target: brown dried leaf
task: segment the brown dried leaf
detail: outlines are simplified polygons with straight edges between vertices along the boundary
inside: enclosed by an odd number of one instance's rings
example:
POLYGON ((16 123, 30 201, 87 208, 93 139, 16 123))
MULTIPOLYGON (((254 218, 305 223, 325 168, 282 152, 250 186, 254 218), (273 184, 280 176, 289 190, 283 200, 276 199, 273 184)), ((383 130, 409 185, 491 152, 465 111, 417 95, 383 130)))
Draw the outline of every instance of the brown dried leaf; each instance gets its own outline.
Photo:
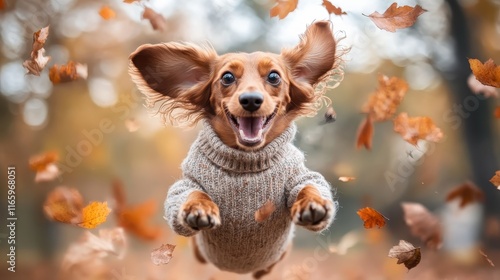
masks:
POLYGON ((358 129, 357 136, 356 148, 359 149, 363 146, 368 150, 370 150, 372 146, 372 141, 374 128, 370 116, 368 115, 365 119, 360 125, 358 129))
POLYGON ((323 2, 322 4, 326 9, 329 14, 333 14, 341 16, 342 15, 346 15, 347 13, 343 11, 342 10, 341 8, 337 7, 327 0, 323 0, 323 2))
POLYGON ((167 264, 169 263, 172 257, 173 252, 176 246, 176 245, 167 244, 163 244, 158 248, 156 249, 151 252, 151 258, 152 262, 156 265, 167 264))
POLYGON ((146 6, 142 16, 142 17, 149 20, 154 30, 165 31, 166 29, 167 24, 165 19, 162 15, 157 13, 152 9, 146 6))
POLYGON ((116 179, 113 184, 113 192, 116 203, 115 214, 118 220, 119 225, 129 232, 145 240, 155 240, 160 236, 162 231, 160 226, 153 226, 148 224, 149 219, 156 213, 158 207, 155 200, 149 200, 137 205, 132 206, 126 205, 126 198, 124 188, 121 182, 116 179))
POLYGON ((368 16, 376 25, 379 28, 390 32, 394 32, 398 29, 406 28, 414 25, 418 17, 422 14, 427 11, 417 4, 415 7, 407 6, 402 6, 398 7, 398 5, 395 1, 383 14, 376 12, 373 13, 368 16))
POLYGON ((369 114, 373 122, 378 122, 388 120, 393 116, 396 111, 397 107, 400 103, 408 90, 408 85, 405 80, 395 77, 388 77, 384 75, 379 75, 378 79, 379 85, 376 91, 372 93, 368 100, 363 107, 362 112, 369 114))
POLYGON ((487 60, 484 64, 477 59, 468 59, 471 69, 474 75, 478 81, 485 85, 500 88, 500 66, 497 66, 492 59, 487 60))
POLYGON ((456 199, 460 199, 460 208, 462 208, 469 204, 476 202, 484 202, 484 192, 473 183, 469 181, 464 183, 455 187, 448 192, 446 199, 447 202, 449 202, 456 199))
POLYGON ((495 175, 489 180, 492 184, 500 190, 500 170, 498 171, 496 171, 495 175))
POLYGON ((297 7, 298 3, 298 0, 276 0, 276 5, 271 8, 270 13, 270 17, 274 17, 278 16, 280 20, 285 18, 289 13, 294 11, 297 7))
POLYGON ((479 250, 479 252, 486 260, 492 267, 496 267, 495 266, 491 259, 489 259, 487 255, 481 250, 479 250))
POLYGON ((49 73, 49 77, 52 83, 55 84, 64 83, 76 80, 80 78, 86 79, 88 74, 87 65, 73 62, 74 61, 70 61, 65 65, 60 65, 62 66, 55 65, 50 68, 49 73))
POLYGON ((407 225, 410 229, 411 233, 415 236, 419 238, 425 243, 427 247, 434 249, 440 248, 442 244, 442 231, 439 219, 430 212, 421 204, 417 203, 403 202, 401 205, 403 209, 404 213, 404 218, 407 225))
POLYGON ((27 74, 31 74, 39 76, 41 72, 46 65, 50 59, 50 57, 44 57, 45 52, 44 45, 47 39, 49 32, 49 26, 46 27, 39 30, 33 34, 33 39, 32 50, 30 55, 30 59, 24 61, 23 65, 27 70, 27 74))
POLYGON ((276 208, 273 202, 269 200, 264 204, 254 213, 255 219, 256 222, 260 223, 268 219, 275 210, 276 208))
POLYGON ((385 218, 386 220, 387 218, 380 213, 374 209, 370 207, 366 207, 357 211, 357 213, 364 222, 364 227, 367 229, 374 228, 372 227, 378 226, 378 228, 383 228, 386 224, 385 218))
POLYGON ((355 177, 343 176, 342 176, 338 178, 338 180, 344 182, 348 182, 352 181, 356 179, 355 177))
POLYGON ((64 223, 75 224, 81 223, 83 220, 82 209, 83 211, 83 198, 80 193, 76 189, 64 187, 58 187, 51 191, 48 195, 44 203, 43 209, 45 214, 49 219, 64 223))
POLYGON ((398 133, 402 136, 404 140, 413 145, 417 145, 419 139, 426 140, 432 142, 438 142, 443 138, 443 134, 439 128, 435 126, 432 120, 428 117, 408 117, 407 113, 400 113, 394 120, 394 131, 398 133))
POLYGON ((406 241, 400 240, 399 244, 391 248, 388 255, 391 258, 397 258, 398 260, 397 264, 404 263, 405 267, 409 270, 415 267, 420 263, 421 257, 421 253, 420 248, 416 248, 410 243, 406 241))
POLYGON ((487 98, 491 97, 495 97, 496 98, 500 96, 500 89, 491 86, 485 85, 478 81, 474 75, 475 74, 470 74, 467 83, 472 92, 476 94, 481 94, 485 96, 487 98))
POLYGON ((99 14, 103 19, 108 20, 109 20, 116 17, 116 15, 115 11, 108 6, 107 5, 103 5, 100 10, 99 13, 99 14))

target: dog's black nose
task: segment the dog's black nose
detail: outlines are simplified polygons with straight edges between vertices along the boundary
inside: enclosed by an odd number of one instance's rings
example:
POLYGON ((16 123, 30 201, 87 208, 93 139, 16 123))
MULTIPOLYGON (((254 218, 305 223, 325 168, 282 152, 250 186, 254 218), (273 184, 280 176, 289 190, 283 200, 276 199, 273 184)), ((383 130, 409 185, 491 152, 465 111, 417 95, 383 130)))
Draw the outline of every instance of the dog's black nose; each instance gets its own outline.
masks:
POLYGON ((262 94, 257 92, 250 92, 246 93, 240 94, 239 101, 242 107, 246 110, 250 112, 253 112, 259 109, 264 100, 264 98, 262 94))

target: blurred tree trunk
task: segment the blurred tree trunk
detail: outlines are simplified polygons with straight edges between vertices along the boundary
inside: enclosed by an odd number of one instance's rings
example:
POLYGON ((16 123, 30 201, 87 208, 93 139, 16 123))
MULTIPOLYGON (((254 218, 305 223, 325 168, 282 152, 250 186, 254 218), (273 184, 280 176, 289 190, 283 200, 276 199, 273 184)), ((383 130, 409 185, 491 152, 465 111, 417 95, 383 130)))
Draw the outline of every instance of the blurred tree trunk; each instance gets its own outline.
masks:
POLYGON ((472 52, 472 42, 478 42, 471 37, 469 22, 462 8, 457 0, 446 0, 450 9, 450 35, 455 43, 454 46, 455 66, 451 72, 447 73, 444 76, 454 97, 455 103, 463 106, 464 102, 473 98, 477 101, 479 105, 476 110, 470 111, 468 115, 464 114, 462 121, 462 130, 468 154, 469 162, 473 176, 473 181, 485 192, 485 209, 486 217, 491 216, 498 216, 500 208, 500 193, 491 184, 489 180, 495 173, 498 168, 497 162, 494 151, 494 135, 492 128, 493 113, 487 99, 477 97, 469 88, 467 84, 467 79, 471 72, 467 58, 473 58, 480 57, 479 53, 472 52))

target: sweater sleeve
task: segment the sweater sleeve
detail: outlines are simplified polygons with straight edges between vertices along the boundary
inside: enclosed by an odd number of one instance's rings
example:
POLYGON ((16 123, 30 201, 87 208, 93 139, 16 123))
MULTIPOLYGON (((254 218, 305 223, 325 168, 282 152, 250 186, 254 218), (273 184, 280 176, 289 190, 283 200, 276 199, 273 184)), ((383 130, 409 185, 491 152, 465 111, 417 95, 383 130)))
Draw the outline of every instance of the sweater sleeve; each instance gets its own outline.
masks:
POLYGON ((195 190, 204 191, 199 185, 192 180, 187 178, 185 178, 176 182, 170 187, 165 201, 164 208, 165 212, 164 214, 164 218, 167 222, 172 230, 173 230, 178 234, 184 236, 191 236, 199 232, 191 228, 181 221, 179 213, 182 204, 186 202, 188 196, 195 190))

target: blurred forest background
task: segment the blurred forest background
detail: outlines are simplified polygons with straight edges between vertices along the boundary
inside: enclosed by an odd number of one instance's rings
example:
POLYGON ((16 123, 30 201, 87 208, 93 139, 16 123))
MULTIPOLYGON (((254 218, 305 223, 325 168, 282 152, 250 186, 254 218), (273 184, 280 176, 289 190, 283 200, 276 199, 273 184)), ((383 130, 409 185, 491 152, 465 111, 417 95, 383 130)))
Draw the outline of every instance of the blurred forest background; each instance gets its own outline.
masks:
MULTIPOLYGON (((338 87, 328 92, 337 115, 337 122, 319 126, 324 109, 315 117, 298 119, 299 133, 295 144, 307 154, 307 166, 322 173, 336 188, 341 207, 333 227, 323 237, 298 229, 292 255, 277 267, 269 279, 281 279, 288 270, 298 279, 500 279, 500 271, 488 264, 478 252, 480 247, 496 265, 500 265, 500 193, 488 181, 500 167, 500 120, 493 117, 493 109, 500 104, 500 100, 474 95, 465 83, 471 72, 466 58, 492 59, 500 64, 500 0, 444 0, 397 1, 399 5, 421 5, 426 11, 413 27, 391 33, 379 29, 365 16, 375 11, 383 12, 391 3, 383 0, 330 1, 348 13, 343 16, 329 16, 319 0, 300 0, 297 9, 282 20, 269 17, 269 11, 276 1, 266 0, 192 0, 188 1, 154 0, 128 4, 118 0, 6 0, 0 15, 0 108, 1 225, 6 221, 7 166, 17 166, 17 273, 6 271, 6 226, 0 227, 1 264, 0 279, 79 279, 75 276, 64 278, 60 273, 61 260, 69 246, 80 238, 85 229, 50 221, 43 215, 42 206, 48 192, 60 185, 78 188, 87 201, 108 201, 112 207, 112 180, 122 180, 129 203, 136 204, 152 198, 159 206, 150 223, 162 226, 162 235, 154 241, 145 241, 129 235, 129 251, 124 260, 109 257, 109 270, 89 275, 86 279, 251 279, 248 277, 219 272, 214 267, 197 264, 193 259, 188 240, 174 235, 162 219, 162 206, 168 187, 181 176, 180 164, 197 134, 197 128, 189 130, 164 125, 147 111, 127 72, 129 54, 142 44, 170 41, 210 42, 219 53, 238 51, 262 51, 279 52, 281 48, 295 45, 308 24, 315 20, 330 19, 342 46, 351 50, 344 57, 345 77, 338 87), (429 116, 444 133, 444 139, 436 144, 421 141, 417 147, 407 143, 394 131, 390 122, 376 124, 372 151, 355 148, 357 128, 364 117, 360 112, 369 95, 376 89, 378 74, 403 78, 409 83, 410 89, 398 110, 414 116, 429 116), (400 204, 403 200, 422 203, 441 218, 445 226, 443 248, 438 252, 423 248, 421 264, 409 272, 394 259, 387 258, 387 251, 401 239, 424 246, 406 227, 400 204), (65 64, 70 60, 88 64, 88 79, 52 85, 45 68, 40 76, 26 75, 22 63, 30 56, 33 33, 48 25, 50 32, 45 48, 51 64, 65 64), (53 182, 34 183, 35 174, 28 166, 29 157, 47 151, 59 151, 59 163, 66 166, 62 175, 53 182), (486 192, 484 204, 473 203, 462 209, 445 201, 448 190, 468 180, 472 181, 486 192), (366 230, 355 211, 364 206, 374 207, 389 219, 386 228, 366 230), (164 243, 177 244, 170 264, 158 267, 151 264, 150 251, 164 243), (356 244, 345 256, 329 252, 327 247, 339 241, 347 233, 356 236, 356 244), (150 23, 142 18, 143 6, 150 7, 165 18, 165 30, 153 30, 150 23), (85 155, 75 155, 76 147, 97 129, 102 135, 85 155), (105 20, 98 14, 104 3, 116 12, 116 18, 105 20), (356 180, 346 183, 338 181, 338 176, 355 176, 356 180), (107 131, 100 129, 103 121, 112 123, 107 131)), ((112 213, 101 229, 116 225, 112 213)))

